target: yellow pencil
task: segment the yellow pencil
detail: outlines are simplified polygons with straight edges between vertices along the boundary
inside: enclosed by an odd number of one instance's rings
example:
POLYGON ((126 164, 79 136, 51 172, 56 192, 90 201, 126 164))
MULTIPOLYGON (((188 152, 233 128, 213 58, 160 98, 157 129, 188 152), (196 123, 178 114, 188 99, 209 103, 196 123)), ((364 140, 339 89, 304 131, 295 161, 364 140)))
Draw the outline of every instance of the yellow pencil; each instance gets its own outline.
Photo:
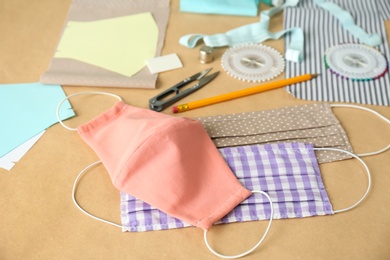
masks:
POLYGON ((300 76, 299 76, 274 82, 272 82, 257 86, 224 94, 204 99, 190 102, 176 106, 172 107, 172 113, 178 113, 197 108, 217 103, 234 99, 254 94, 259 93, 270 90, 305 81, 315 78, 319 75, 317 74, 305 74, 300 76))

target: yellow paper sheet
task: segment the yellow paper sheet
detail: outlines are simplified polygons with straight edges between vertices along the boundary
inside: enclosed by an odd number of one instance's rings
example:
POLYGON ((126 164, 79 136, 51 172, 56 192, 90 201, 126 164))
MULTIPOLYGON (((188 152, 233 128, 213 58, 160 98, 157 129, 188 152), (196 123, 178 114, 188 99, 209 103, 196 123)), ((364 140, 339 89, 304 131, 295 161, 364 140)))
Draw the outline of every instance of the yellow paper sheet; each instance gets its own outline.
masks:
POLYGON ((68 22, 61 39, 54 57, 59 58, 68 58, 77 60, 103 68, 129 77, 133 75, 143 68, 146 60, 154 57, 156 51, 158 36, 158 28, 151 14, 152 13, 142 13, 138 14, 89 22, 76 22, 72 21, 68 22))

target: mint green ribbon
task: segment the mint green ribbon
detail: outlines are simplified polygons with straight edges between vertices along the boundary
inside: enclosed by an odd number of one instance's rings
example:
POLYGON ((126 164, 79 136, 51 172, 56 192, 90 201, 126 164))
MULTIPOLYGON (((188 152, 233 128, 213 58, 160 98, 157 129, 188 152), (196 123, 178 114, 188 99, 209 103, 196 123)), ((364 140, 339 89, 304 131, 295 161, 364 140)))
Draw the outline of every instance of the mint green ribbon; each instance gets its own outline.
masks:
POLYGON ((363 43, 370 46, 376 46, 382 43, 381 37, 377 34, 369 34, 363 30, 363 29, 356 25, 352 16, 352 15, 337 5, 331 2, 325 2, 325 0, 313 0, 315 4, 324 9, 328 11, 335 17, 339 20, 345 30, 349 32, 363 43))
POLYGON ((189 34, 180 38, 179 43, 190 48, 194 48, 199 40, 203 39, 204 44, 211 47, 233 46, 238 44, 249 43, 259 43, 269 39, 277 40, 287 33, 291 33, 291 41, 285 53, 285 59, 295 62, 299 62, 303 60, 304 35, 301 28, 293 28, 285 29, 281 31, 273 33, 269 32, 269 27, 270 19, 276 14, 288 7, 296 6, 300 0, 288 0, 282 5, 271 8, 260 13, 260 22, 245 25, 231 30, 225 33, 221 33, 213 35, 199 34, 189 34))

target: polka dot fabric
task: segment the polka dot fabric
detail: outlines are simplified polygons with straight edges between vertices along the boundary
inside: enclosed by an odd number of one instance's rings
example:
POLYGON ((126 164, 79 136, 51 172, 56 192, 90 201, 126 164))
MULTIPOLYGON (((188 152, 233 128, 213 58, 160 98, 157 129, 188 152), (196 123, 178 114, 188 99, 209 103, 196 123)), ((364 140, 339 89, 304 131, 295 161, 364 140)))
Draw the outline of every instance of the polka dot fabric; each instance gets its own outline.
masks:
MULTIPOLYGON (((316 103, 282 108, 276 109, 259 111, 195 118, 200 120, 215 144, 218 148, 257 144, 261 144, 287 142, 300 142, 312 144, 316 147, 327 148, 336 148, 346 150, 352 152, 352 148, 345 132, 340 123, 333 113, 328 103, 316 103)), ((330 162, 350 158, 349 155, 335 151, 316 151, 317 160, 321 163, 330 162)))

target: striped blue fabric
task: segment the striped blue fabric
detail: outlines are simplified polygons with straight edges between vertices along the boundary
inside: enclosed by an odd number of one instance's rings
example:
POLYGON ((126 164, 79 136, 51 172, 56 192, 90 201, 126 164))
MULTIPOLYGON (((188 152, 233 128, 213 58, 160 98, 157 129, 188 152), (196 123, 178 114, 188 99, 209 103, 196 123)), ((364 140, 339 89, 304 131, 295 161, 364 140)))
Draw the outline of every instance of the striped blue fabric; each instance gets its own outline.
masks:
MULTIPOLYGON (((388 72, 381 78, 374 80, 361 82, 342 79, 336 75, 327 70, 323 61, 323 57, 326 50, 332 46, 343 43, 359 43, 358 39, 354 38, 351 34, 342 28, 337 18, 325 10, 317 6, 310 0, 301 0, 296 7, 286 9, 284 13, 284 28, 299 27, 303 29, 305 36, 304 62, 298 63, 294 63, 290 62, 286 64, 286 78, 292 77, 308 73, 318 73, 321 75, 315 79, 286 87, 287 91, 297 98, 309 100, 336 102, 346 102, 386 106, 390 106, 390 73, 388 72)), ((382 36, 382 44, 376 48, 387 57, 390 57, 389 47, 384 20, 389 19, 390 15, 390 0, 330 0, 345 10, 350 12, 355 19, 356 24, 370 34, 376 33, 382 36)), ((286 43, 290 42, 288 34, 286 38, 286 43)))

